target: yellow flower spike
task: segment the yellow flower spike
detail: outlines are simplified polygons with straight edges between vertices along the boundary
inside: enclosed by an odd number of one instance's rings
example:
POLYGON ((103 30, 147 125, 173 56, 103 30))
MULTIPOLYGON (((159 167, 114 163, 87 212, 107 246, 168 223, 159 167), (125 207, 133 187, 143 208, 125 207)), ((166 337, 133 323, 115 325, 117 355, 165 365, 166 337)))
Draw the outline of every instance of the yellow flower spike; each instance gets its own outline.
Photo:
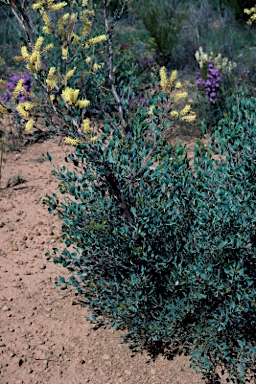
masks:
POLYGON ((3 106, 0 104, 0 114, 4 114, 7 113, 7 109, 3 106))
POLYGON ((76 104, 74 104, 80 108, 84 108, 87 107, 90 103, 90 101, 85 99, 83 100, 78 100, 76 104))
POLYGON ((45 51, 47 51, 54 48, 54 46, 52 43, 47 45, 46 46, 44 50, 45 51))
POLYGON ((34 125, 35 121, 32 119, 30 119, 30 121, 29 119, 25 125, 25 131, 28 131, 32 129, 34 125))
POLYGON ((82 6, 85 7, 88 5, 88 0, 82 0, 82 6))
POLYGON ((68 71, 66 75, 65 74, 64 82, 65 82, 70 78, 72 77, 76 70, 76 68, 75 66, 72 70, 68 71))
POLYGON ((191 107, 190 105, 187 105, 181 110, 180 115, 183 116, 187 115, 190 111, 191 107))
POLYGON ((80 90, 78 89, 75 90, 69 87, 67 87, 62 91, 62 95, 65 101, 74 104, 76 103, 80 90))
POLYGON ((26 66, 28 70, 32 73, 36 73, 36 71, 32 64, 30 63, 29 62, 26 66))
POLYGON ((177 70, 173 70, 169 80, 169 81, 171 88, 174 82, 177 78, 178 71, 177 70))
POLYGON ((181 89, 182 87, 182 85, 180 81, 176 83, 175 88, 177 89, 181 89))
POLYGON ((30 57, 30 60, 31 64, 35 64, 38 60, 40 57, 40 55, 38 51, 34 51, 30 57))
POLYGON ((22 46, 21 49, 21 54, 23 59, 28 60, 30 59, 30 55, 29 54, 26 46, 22 46))
POLYGON ((96 72, 100 69, 100 67, 98 63, 94 63, 93 67, 93 71, 96 72))
POLYGON ((154 112, 153 112, 155 108, 155 105, 151 105, 148 111, 148 115, 150 116, 154 115, 154 112))
POLYGON ((92 58, 91 57, 87 57, 85 61, 86 61, 87 65, 90 65, 92 61, 92 58))
POLYGON ((63 60, 67 60, 68 56, 68 46, 66 45, 65 44, 62 48, 62 58, 63 60))
POLYGON ((102 35, 95 37, 88 40, 86 44, 86 48, 89 48, 91 46, 101 42, 106 41, 106 35, 102 35))
POLYGON ((35 11, 36 10, 42 8, 45 4, 45 0, 41 0, 37 1, 34 5, 33 3, 32 7, 35 11))
POLYGON ((77 34, 73 33, 72 32, 71 38, 71 42, 74 43, 79 43, 80 39, 80 38, 77 34))
POLYGON ((174 96, 174 102, 176 102, 181 99, 184 98, 186 98, 188 96, 187 92, 182 92, 184 93, 179 93, 174 96))
POLYGON ((44 33, 47 34, 51 34, 52 32, 52 30, 47 26, 43 26, 43 28, 42 28, 44 33))
POLYGON ((160 70, 159 75, 160 73, 160 84, 163 91, 165 92, 167 88, 168 80, 167 82, 166 68, 163 66, 160 70))
POLYGON ((51 102, 53 102, 55 98, 55 95, 51 94, 50 97, 51 102))
POLYGON ((51 67, 49 70, 47 77, 47 79, 51 79, 49 78, 53 77, 54 73, 55 73, 56 69, 55 67, 51 67))
POLYGON ((179 113, 176 111, 174 110, 170 112, 170 115, 175 118, 179 117, 179 113))
POLYGON ((76 14, 74 13, 72 13, 70 17, 70 21, 71 23, 75 21, 76 17, 76 14))
POLYGON ((45 10, 41 10, 40 12, 43 20, 47 27, 50 27, 51 25, 51 20, 47 14, 45 10))
POLYGON ((70 14, 68 13, 65 14, 58 20, 57 25, 59 32, 62 35, 66 34, 65 33, 63 26, 63 25, 68 18, 69 18, 70 14))
POLYGON ((98 140, 98 136, 94 136, 90 138, 90 142, 93 143, 97 141, 98 140))
POLYGON ((90 131, 90 119, 88 118, 84 120, 83 123, 83 129, 86 134, 88 134, 90 131))
POLYGON ((16 110, 17 108, 17 110, 23 117, 28 118, 29 118, 29 112, 25 110, 21 102, 19 105, 18 103, 16 110))
POLYGON ((20 92, 26 92, 23 86, 24 79, 23 81, 23 79, 19 79, 15 88, 13 92, 13 97, 16 98, 20 92))
POLYGON ((60 3, 52 5, 49 7, 49 10, 54 11, 58 11, 62 9, 63 8, 69 4, 66 2, 60 2, 60 3))
POLYGON ((183 121, 190 122, 194 121, 196 119, 196 115, 185 115, 187 116, 183 116, 182 119, 183 121))
POLYGON ((40 52, 40 49, 43 43, 44 39, 41 35, 37 40, 34 47, 34 52, 40 52))
POLYGON ((64 142, 71 145, 75 146, 79 144, 80 142, 80 140, 78 139, 74 139, 69 137, 65 137, 67 138, 64 138, 64 142))

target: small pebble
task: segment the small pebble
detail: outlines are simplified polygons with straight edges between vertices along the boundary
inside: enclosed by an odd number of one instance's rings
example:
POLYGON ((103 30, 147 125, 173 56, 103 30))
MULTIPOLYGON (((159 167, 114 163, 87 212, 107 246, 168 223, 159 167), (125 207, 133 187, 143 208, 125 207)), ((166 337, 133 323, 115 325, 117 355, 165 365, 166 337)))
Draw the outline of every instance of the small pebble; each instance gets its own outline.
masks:
POLYGON ((23 350, 27 350, 31 347, 27 344, 22 344, 22 348, 23 350))

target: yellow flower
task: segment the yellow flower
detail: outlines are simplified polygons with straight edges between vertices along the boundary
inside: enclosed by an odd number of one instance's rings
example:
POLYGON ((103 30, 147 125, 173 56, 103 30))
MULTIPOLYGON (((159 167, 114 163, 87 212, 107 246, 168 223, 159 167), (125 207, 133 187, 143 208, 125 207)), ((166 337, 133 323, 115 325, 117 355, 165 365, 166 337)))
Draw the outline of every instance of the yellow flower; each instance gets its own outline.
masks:
POLYGON ((50 27, 51 25, 51 21, 49 17, 45 11, 46 10, 41 10, 40 12, 43 20, 47 27, 50 27))
POLYGON ((29 60, 30 59, 30 55, 29 54, 26 46, 22 46, 21 49, 21 53, 22 57, 26 60, 29 60))
POLYGON ((64 35, 65 32, 63 26, 64 22, 69 18, 70 14, 68 13, 65 14, 58 20, 57 25, 59 32, 62 35, 64 35))
POLYGON ((176 102, 181 99, 184 98, 188 97, 187 96, 187 92, 182 92, 184 93, 179 93, 174 96, 174 102, 176 102))
POLYGON ((53 77, 54 74, 56 70, 56 67, 51 67, 49 70, 47 77, 48 79, 53 77))
POLYGON ((7 109, 2 105, 0 103, 0 114, 3 114, 7 113, 7 109))
POLYGON ((37 40, 34 47, 34 52, 40 52, 40 49, 43 43, 44 39, 41 35, 37 40))
POLYGON ((80 38, 77 34, 73 33, 72 32, 71 38, 71 42, 74 43, 79 43, 80 39, 80 38))
POLYGON ((24 93, 26 92, 23 86, 23 81, 24 81, 23 79, 19 79, 17 84, 13 92, 13 97, 15 98, 20 94, 18 93, 24 92, 24 93))
POLYGON ((81 35, 85 37, 87 36, 90 29, 92 25, 92 23, 85 17, 83 17, 83 21, 85 22, 85 26, 82 30, 81 34, 83 34, 81 35))
POLYGON ((180 81, 176 83, 175 88, 177 89, 181 89, 182 87, 182 85, 180 81))
POLYGON ((87 49, 88 48, 93 45, 101 42, 106 41, 106 35, 102 35, 95 37, 88 40, 86 44, 87 49))
POLYGON ((23 103, 19 103, 17 106, 17 110, 23 117, 28 118, 29 118, 29 112, 25 110, 22 104, 23 103))
POLYGON ((93 71, 96 72, 100 69, 100 65, 98 63, 94 63, 93 67, 93 71))
POLYGON ((34 51, 30 57, 30 61, 33 65, 34 64, 38 61, 40 60, 40 53, 38 51, 34 51))
POLYGON ((170 114, 171 116, 177 118, 175 117, 179 117, 179 113, 177 111, 173 110, 173 112, 172 110, 170 114))
POLYGON ((191 108, 191 106, 189 105, 187 105, 181 110, 180 115, 183 116, 184 116, 188 114, 191 108))
POLYGON ((83 100, 78 100, 75 105, 79 107, 79 108, 83 108, 87 107, 90 103, 90 101, 85 99, 83 100))
POLYGON ((52 11, 58 11, 60 10, 68 4, 65 2, 61 2, 57 4, 55 4, 50 6, 49 9, 52 11))
POLYGON ((86 134, 90 132, 90 119, 88 118, 84 120, 83 123, 83 129, 86 134))
POLYGON ((86 61, 87 65, 88 65, 92 62, 92 58, 91 57, 87 57, 85 61, 86 61))
POLYGON ((165 92, 167 88, 167 81, 166 68, 163 66, 160 70, 159 75, 160 73, 160 84, 162 88, 163 91, 165 92))
POLYGON ((51 29, 47 26, 43 26, 43 28, 42 28, 44 33, 47 34, 51 34, 52 33, 51 29))
POLYGON ((90 138, 90 142, 93 143, 97 141, 98 140, 98 136, 95 136, 90 138))
POLYGON ((52 43, 47 45, 46 46, 44 50, 45 51, 47 51, 54 48, 54 46, 52 43))
POLYGON ((67 60, 68 56, 68 46, 66 45, 65 44, 62 48, 62 58, 63 60, 67 60))
POLYGON ((196 119, 196 115, 185 115, 187 116, 183 116, 182 119, 183 121, 190 122, 194 121, 196 119))
POLYGON ((34 5, 33 3, 32 7, 35 11, 36 10, 42 8, 45 4, 45 0, 41 0, 37 1, 34 5))
POLYGON ((64 138, 64 142, 66 143, 74 146, 79 144, 80 142, 80 140, 78 139, 74 139, 69 137, 65 137, 67 138, 64 138))
POLYGON ((171 88, 173 84, 177 77, 178 72, 177 70, 173 70, 169 80, 169 81, 171 88))
POLYGON ((26 66, 28 70, 32 73, 36 73, 36 71, 32 64, 30 63, 29 62, 26 66))
POLYGON ((55 95, 51 94, 50 97, 51 102, 53 102, 55 98, 55 95))
POLYGON ((148 114, 150 116, 154 115, 154 112, 153 112, 155 108, 155 105, 152 105, 149 107, 148 114))
POLYGON ((65 74, 64 82, 65 82, 70 78, 72 77, 76 70, 76 68, 75 66, 72 70, 68 71, 66 75, 65 74))
POLYGON ((88 5, 88 0, 82 0, 82 6, 85 7, 88 5))
POLYGON ((0 85, 4 85, 4 83, 3 79, 0 79, 0 85))
POLYGON ((75 104, 77 100, 80 90, 78 89, 75 90, 69 87, 67 87, 62 91, 62 95, 65 101, 69 102, 73 104, 75 104))
POLYGON ((28 131, 32 129, 34 125, 34 123, 35 123, 33 119, 30 119, 30 121, 29 119, 25 125, 25 131, 28 131))

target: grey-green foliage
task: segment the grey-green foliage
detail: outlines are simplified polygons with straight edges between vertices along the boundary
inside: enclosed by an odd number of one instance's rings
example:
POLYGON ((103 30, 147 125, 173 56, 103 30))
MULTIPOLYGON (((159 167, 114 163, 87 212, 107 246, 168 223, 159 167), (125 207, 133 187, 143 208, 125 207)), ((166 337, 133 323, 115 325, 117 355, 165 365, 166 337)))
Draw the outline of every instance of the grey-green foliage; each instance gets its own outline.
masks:
POLYGON ((165 353, 169 356, 184 352, 191 355, 192 366, 202 372, 202 376, 210 382, 216 384, 220 379, 215 367, 220 366, 228 372, 229 380, 235 383, 245 383, 249 372, 255 380, 256 274, 256 222, 256 135, 255 100, 236 97, 230 119, 221 120, 208 150, 199 141, 195 149, 194 164, 190 165, 185 147, 179 145, 174 148, 164 140, 165 127, 157 122, 157 109, 151 123, 145 121, 146 111, 139 111, 132 122, 133 131, 125 135, 121 134, 115 122, 106 123, 99 141, 94 144, 85 143, 78 146, 75 155, 68 156, 67 161, 73 163, 74 171, 63 168, 55 173, 60 182, 60 192, 66 196, 65 201, 54 195, 46 199, 50 212, 57 211, 62 222, 63 237, 67 247, 61 254, 55 249, 53 259, 74 273, 69 282, 61 277, 60 282, 67 283, 88 299, 92 313, 92 319, 101 323, 105 317, 114 326, 127 328, 128 334, 126 340, 142 348, 146 348, 154 355, 165 353), (213 160, 216 153, 221 154, 223 160, 213 160))

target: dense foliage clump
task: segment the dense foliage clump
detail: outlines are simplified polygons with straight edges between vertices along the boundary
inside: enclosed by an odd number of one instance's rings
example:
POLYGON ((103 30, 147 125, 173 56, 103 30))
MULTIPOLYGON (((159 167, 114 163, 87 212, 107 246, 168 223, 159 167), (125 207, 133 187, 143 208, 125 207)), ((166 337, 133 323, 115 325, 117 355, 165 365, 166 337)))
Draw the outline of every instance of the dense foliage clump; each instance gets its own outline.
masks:
POLYGON ((49 197, 47 203, 51 212, 57 211, 63 223, 63 236, 67 247, 60 255, 55 249, 55 262, 60 263, 75 273, 68 282, 88 299, 93 314, 92 319, 101 323, 103 318, 109 318, 111 325, 128 328, 127 339, 135 345, 148 348, 154 354, 165 351, 169 354, 184 352, 192 354, 192 365, 202 371, 204 377, 215 383, 220 380, 215 367, 220 366, 229 373, 229 379, 237 383, 245 383, 247 374, 255 375, 255 331, 256 311, 255 270, 256 248, 255 219, 256 215, 255 182, 256 157, 255 114, 256 99, 237 98, 233 100, 232 116, 221 121, 209 147, 205 148, 199 141, 195 149, 194 164, 190 165, 185 146, 173 147, 164 140, 164 127, 144 124, 143 111, 134 118, 132 132, 124 137, 117 128, 106 123, 100 140, 94 145, 84 143, 78 146, 75 153, 66 159, 76 167, 73 171, 63 168, 55 173, 60 181, 60 192, 66 196, 66 200, 59 200, 56 195, 49 197), (222 160, 214 159, 217 153, 222 160), (69 250, 71 243, 75 248, 69 250))

